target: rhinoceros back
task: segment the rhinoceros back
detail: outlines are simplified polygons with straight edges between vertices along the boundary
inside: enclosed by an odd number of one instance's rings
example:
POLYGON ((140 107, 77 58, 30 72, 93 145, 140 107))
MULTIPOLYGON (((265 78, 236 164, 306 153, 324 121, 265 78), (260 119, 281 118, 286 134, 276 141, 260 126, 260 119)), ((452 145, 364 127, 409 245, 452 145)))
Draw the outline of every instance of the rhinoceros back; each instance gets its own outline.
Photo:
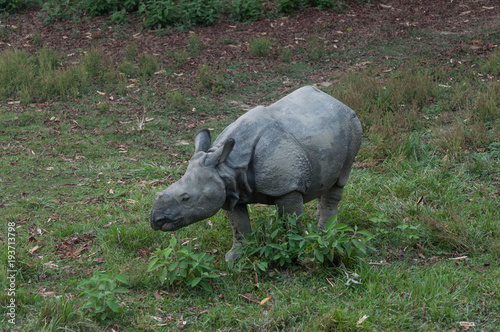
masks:
POLYGON ((214 142, 214 147, 224 143, 229 138, 233 138, 236 143, 227 161, 228 166, 248 173, 248 181, 255 190, 266 195, 279 196, 295 190, 303 193, 307 200, 315 198, 338 181, 342 170, 348 160, 352 161, 358 150, 361 140, 361 127, 353 110, 329 95, 311 86, 307 86, 299 89, 267 107, 259 106, 251 110, 239 118, 225 129, 214 142))

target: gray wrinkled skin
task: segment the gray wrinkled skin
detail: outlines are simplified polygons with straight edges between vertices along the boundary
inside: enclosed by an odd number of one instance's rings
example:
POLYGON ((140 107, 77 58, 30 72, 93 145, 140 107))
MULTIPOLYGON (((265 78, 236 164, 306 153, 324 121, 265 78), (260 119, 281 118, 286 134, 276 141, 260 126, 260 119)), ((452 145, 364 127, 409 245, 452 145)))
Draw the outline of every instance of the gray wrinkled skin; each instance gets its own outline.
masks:
POLYGON ((302 214, 303 204, 314 199, 318 199, 319 227, 324 227, 327 220, 335 215, 354 160, 361 144, 362 128, 353 110, 327 94, 311 86, 305 86, 267 107, 259 106, 246 113, 231 124, 219 135, 211 147, 210 131, 204 129, 195 136, 195 152, 183 177, 165 190, 156 194, 150 216, 151 227, 155 230, 172 231, 212 216, 224 208, 233 230, 233 247, 226 255, 226 261, 238 259, 242 256, 238 251, 244 238, 252 230, 246 204, 259 203, 276 205, 279 214, 302 214))

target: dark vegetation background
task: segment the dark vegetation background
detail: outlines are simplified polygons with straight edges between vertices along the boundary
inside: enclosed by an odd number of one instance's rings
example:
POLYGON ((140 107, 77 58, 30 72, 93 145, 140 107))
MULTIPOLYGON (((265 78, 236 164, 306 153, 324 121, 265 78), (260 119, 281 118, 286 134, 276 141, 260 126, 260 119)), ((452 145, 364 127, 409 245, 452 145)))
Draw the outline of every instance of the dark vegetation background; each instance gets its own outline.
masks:
POLYGON ((1 211, 0 298, 2 330, 39 331, 101 331, 202 330, 239 331, 460 330, 495 331, 500 329, 500 243, 499 172, 500 141, 500 9, 498 1, 419 1, 415 0, 363 1, 222 1, 0 1, 0 207, 1 211), (221 213, 173 234, 152 232, 147 219, 154 194, 182 176, 193 150, 192 138, 200 128, 210 128, 214 136, 249 108, 270 103, 305 84, 314 84, 355 110, 364 126, 363 144, 338 214, 343 225, 325 234, 313 228, 315 203, 306 204, 305 229, 292 233, 289 224, 274 221, 274 208, 255 206, 251 208, 254 229, 247 257, 235 266, 227 266, 222 258, 231 245, 231 229, 221 213), (16 271, 16 325, 8 323, 8 270, 12 260, 16 271), (8 247, 9 225, 15 225, 15 250, 8 247))

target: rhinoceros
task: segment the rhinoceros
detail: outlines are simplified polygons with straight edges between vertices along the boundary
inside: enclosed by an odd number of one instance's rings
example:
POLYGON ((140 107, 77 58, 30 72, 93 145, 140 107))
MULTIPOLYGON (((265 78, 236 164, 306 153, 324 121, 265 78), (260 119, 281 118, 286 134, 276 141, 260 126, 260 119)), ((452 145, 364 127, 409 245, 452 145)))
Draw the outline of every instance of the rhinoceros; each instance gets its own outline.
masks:
POLYGON ((338 205, 349 176, 353 162, 361 144, 362 132, 361 125, 354 111, 336 99, 312 86, 300 88, 267 107, 258 106, 243 115, 224 129, 211 146, 210 130, 204 129, 198 132, 194 139, 195 151, 182 178, 164 190, 155 195, 149 223, 154 230, 173 231, 212 216, 223 208, 232 227, 233 235, 233 246, 225 257, 226 261, 240 259, 243 239, 252 231, 246 204, 259 203, 277 206, 278 215, 289 214, 300 215, 303 211, 303 204, 318 198, 319 227, 324 227, 328 219, 337 214, 338 205))

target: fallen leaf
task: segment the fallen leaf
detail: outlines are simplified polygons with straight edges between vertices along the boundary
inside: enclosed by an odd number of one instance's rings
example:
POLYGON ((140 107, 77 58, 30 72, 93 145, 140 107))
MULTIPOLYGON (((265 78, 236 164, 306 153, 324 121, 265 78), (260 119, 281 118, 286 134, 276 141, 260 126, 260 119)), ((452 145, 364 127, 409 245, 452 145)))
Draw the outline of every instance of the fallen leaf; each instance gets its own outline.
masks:
POLYGON ((466 256, 461 256, 459 257, 449 258, 449 260, 464 260, 468 257, 466 256))
POLYGON ((357 327, 362 327, 361 324, 370 316, 365 315, 357 321, 356 324, 357 327))
POLYGON ((240 294, 240 296, 250 301, 260 304, 261 301, 260 301, 257 299, 247 294, 240 294))
POLYGON ((267 297, 260 301, 260 305, 264 305, 265 304, 271 299, 270 295, 267 295, 267 297))
POLYGON ((29 253, 32 254, 37 250, 39 249, 39 246, 37 245, 28 250, 29 253))
POLYGON ((375 261, 367 263, 370 265, 384 265, 388 263, 384 260, 380 260, 382 261, 375 261))
POLYGON ((460 327, 461 325, 462 331, 465 331, 472 327, 476 327, 475 323, 473 322, 459 322, 460 327))
POLYGON ((161 300, 165 299, 157 292, 154 292, 153 295, 154 297, 160 300, 161 300))
POLYGON ((104 263, 105 262, 105 258, 103 257, 96 257, 98 258, 94 259, 94 262, 100 263, 104 263))
POLYGON ((56 294, 55 293, 55 291, 48 291, 44 292, 41 292, 40 295, 44 296, 48 296, 56 294))
POLYGON ((334 284, 330 279, 326 278, 327 281, 332 287, 333 288, 335 289, 335 285, 334 284))
POLYGON ((211 311, 208 309, 206 309, 202 311, 197 315, 199 316, 203 314, 209 313, 211 311))

